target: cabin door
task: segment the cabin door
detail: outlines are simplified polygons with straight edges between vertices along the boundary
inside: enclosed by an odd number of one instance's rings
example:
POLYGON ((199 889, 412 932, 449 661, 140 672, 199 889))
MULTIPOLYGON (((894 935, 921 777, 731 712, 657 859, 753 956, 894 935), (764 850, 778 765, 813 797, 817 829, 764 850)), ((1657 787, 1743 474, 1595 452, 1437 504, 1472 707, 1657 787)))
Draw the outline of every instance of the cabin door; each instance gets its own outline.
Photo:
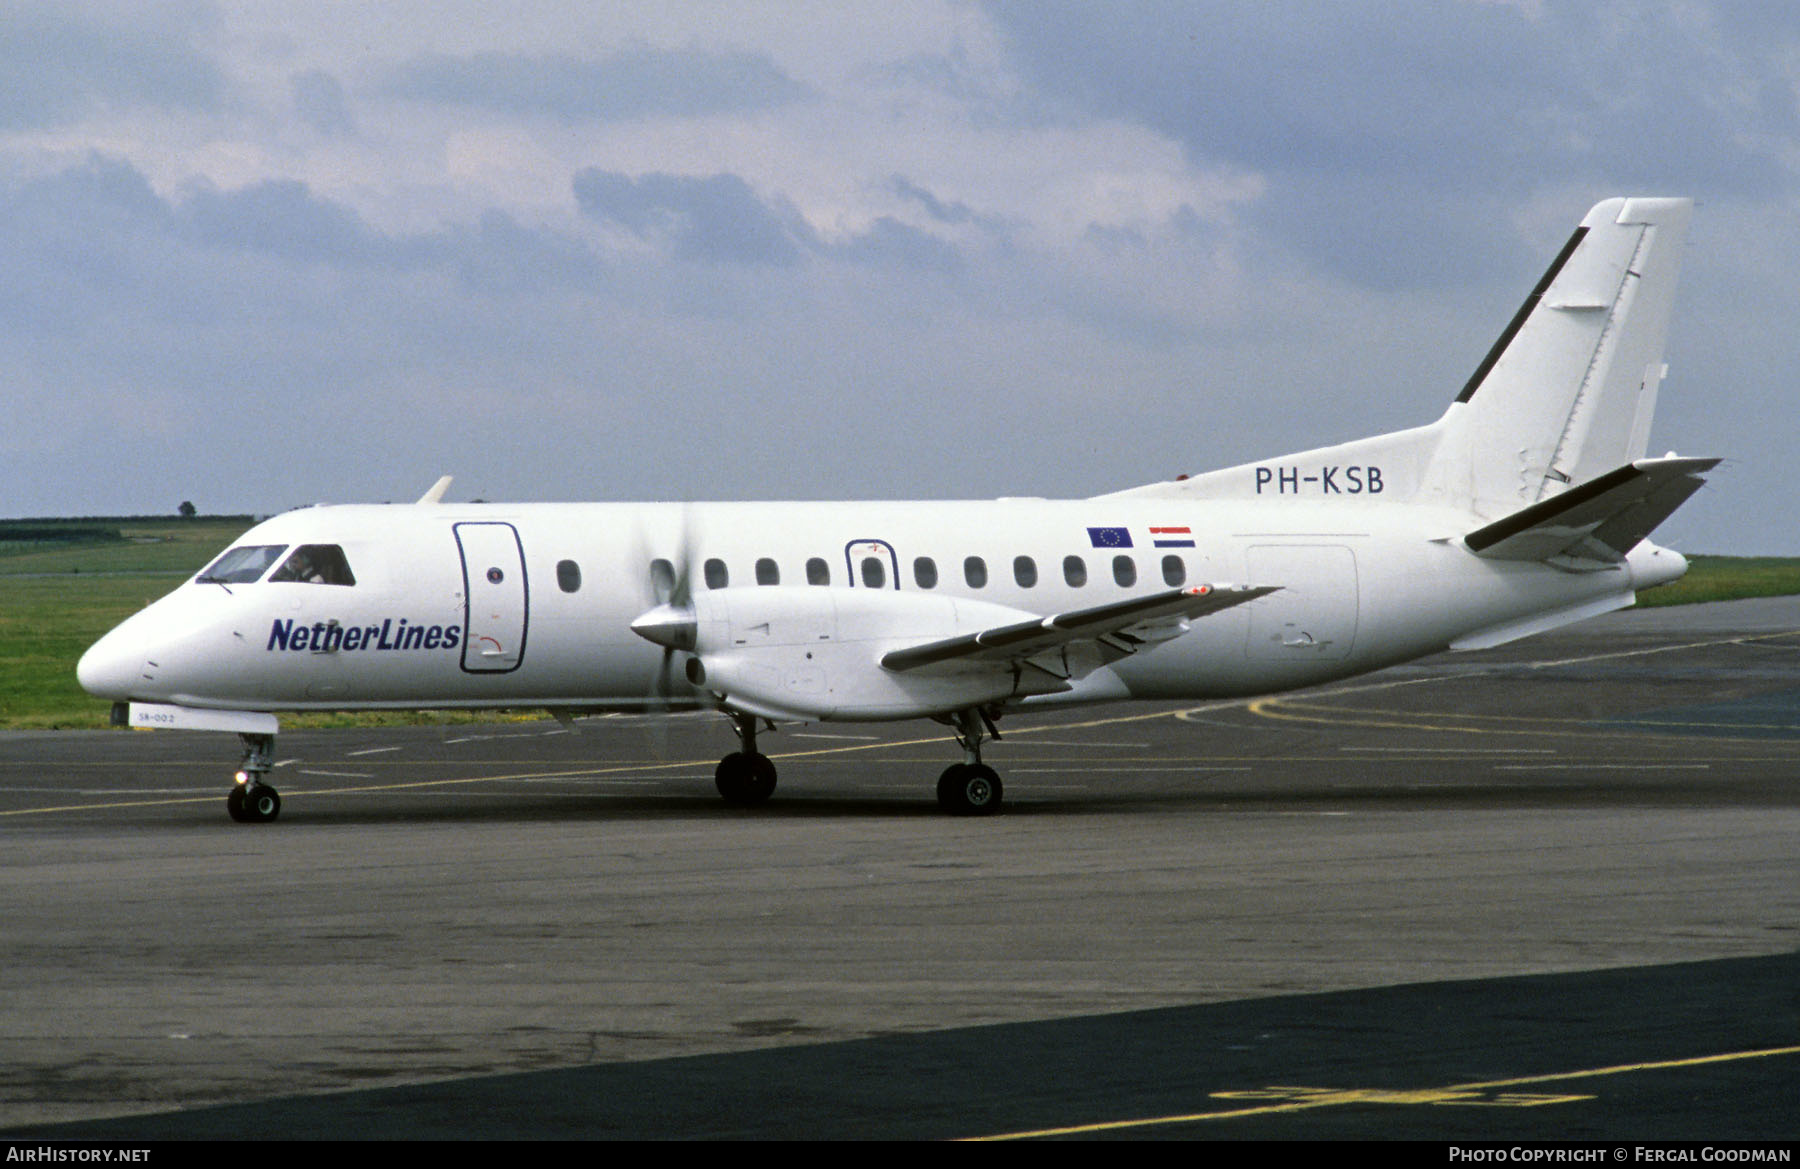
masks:
POLYGON ((465 610, 462 669, 474 673, 498 673, 514 671, 521 665, 526 642, 528 610, 528 591, 522 547, 516 530, 511 524, 499 522, 466 522, 453 525, 463 567, 465 610))

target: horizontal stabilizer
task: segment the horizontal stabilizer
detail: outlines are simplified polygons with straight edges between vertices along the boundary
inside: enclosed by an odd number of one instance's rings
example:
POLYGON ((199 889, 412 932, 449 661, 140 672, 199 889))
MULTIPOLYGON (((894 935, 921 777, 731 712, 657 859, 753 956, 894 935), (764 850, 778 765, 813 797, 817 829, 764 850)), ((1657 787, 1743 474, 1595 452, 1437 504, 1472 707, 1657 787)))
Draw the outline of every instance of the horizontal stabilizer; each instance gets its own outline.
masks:
POLYGON ((890 652, 881 659, 881 666, 897 673, 946 662, 1015 662, 1080 641, 1116 638, 1119 657, 1134 650, 1136 639, 1134 628, 1202 617, 1277 591, 1274 587, 1200 585, 1166 591, 1124 601, 1007 625, 890 652))
POLYGON ((1668 458, 1635 461, 1549 498, 1540 501, 1468 534, 1463 540, 1470 550, 1487 559, 1540 561, 1562 556, 1617 562, 1704 484, 1700 474, 1718 465, 1719 458, 1668 458))

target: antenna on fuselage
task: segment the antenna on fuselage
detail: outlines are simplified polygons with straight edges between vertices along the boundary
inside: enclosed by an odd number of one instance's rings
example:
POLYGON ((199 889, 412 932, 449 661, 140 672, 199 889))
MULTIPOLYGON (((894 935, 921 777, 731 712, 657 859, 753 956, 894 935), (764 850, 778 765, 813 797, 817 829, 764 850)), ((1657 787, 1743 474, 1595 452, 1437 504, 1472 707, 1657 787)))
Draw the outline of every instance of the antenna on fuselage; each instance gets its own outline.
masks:
POLYGON ((453 479, 453 475, 444 475, 436 481, 433 486, 416 502, 421 505, 441 503, 443 498, 451 484, 453 479))

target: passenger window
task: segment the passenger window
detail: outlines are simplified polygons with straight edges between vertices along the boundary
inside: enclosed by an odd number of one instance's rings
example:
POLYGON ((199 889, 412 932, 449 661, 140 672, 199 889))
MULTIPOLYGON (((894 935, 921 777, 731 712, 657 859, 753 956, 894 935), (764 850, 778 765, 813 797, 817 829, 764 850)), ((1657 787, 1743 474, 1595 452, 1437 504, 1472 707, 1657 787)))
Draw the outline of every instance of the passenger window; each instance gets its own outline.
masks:
POLYGON ((830 570, 827 561, 818 557, 808 558, 806 565, 807 584, 815 586, 828 586, 830 582, 830 570))
POLYGON ((286 549, 285 545, 243 546, 228 550, 195 579, 199 583, 250 583, 259 579, 286 549))
POLYGON ((965 559, 964 564, 964 573, 966 585, 971 588, 976 589, 983 588, 987 584, 988 576, 987 567, 983 558, 976 556, 972 556, 965 559))
POLYGON ((766 586, 779 585, 780 577, 778 565, 773 559, 764 557, 757 560, 755 566, 756 584, 766 586))
POLYGON ((1016 556, 1013 562, 1013 569, 1016 583, 1023 588, 1030 588, 1036 585, 1038 577, 1035 562, 1030 556, 1016 556))
POLYGON ((1165 583, 1172 587, 1179 587, 1185 583, 1187 575, 1185 564, 1181 557, 1172 554, 1163 556, 1162 565, 1162 573, 1165 583))
POLYGON ((578 564, 574 561, 566 559, 558 562, 556 569, 557 582, 562 591, 569 593, 577 592, 581 586, 581 574, 578 564))
POLYGON ((1084 560, 1079 556, 1071 555, 1064 558, 1063 565, 1063 573, 1066 584, 1071 587, 1078 588, 1085 586, 1087 579, 1087 571, 1084 560))
POLYGON ((710 589, 723 589, 727 587, 729 582, 729 573, 726 565, 722 560, 715 558, 710 558, 705 561, 703 570, 705 585, 710 589))
POLYGON ((932 589, 936 587, 938 582, 938 571, 934 560, 929 557, 917 557, 913 564, 913 568, 916 586, 921 589, 932 589))
POLYGON ((861 574, 864 587, 874 589, 886 588, 885 565, 881 558, 872 556, 864 558, 861 562, 861 574))
POLYGON ((673 596, 675 589, 675 572, 673 564, 667 559, 658 558, 651 562, 649 570, 650 581, 653 594, 659 603, 668 603, 673 596))
POLYGON ((355 581, 341 547, 333 545, 304 545, 296 548, 280 568, 268 578, 272 582, 293 582, 353 586, 355 581))
POLYGON ((1134 561, 1130 556, 1118 555, 1113 558, 1113 573, 1116 584, 1122 587, 1129 587, 1135 585, 1137 578, 1137 569, 1134 561))

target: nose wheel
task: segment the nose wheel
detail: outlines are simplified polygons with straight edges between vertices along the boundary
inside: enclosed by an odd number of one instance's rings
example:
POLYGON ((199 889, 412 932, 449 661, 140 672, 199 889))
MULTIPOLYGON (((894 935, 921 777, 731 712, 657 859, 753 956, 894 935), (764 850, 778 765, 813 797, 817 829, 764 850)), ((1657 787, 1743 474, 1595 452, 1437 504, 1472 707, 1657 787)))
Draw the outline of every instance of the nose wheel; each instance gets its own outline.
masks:
POLYGON ((731 717, 740 739, 741 750, 725 756, 720 762, 715 772, 715 783, 718 791, 728 804, 743 807, 757 806, 767 801, 774 791, 777 780, 776 768, 768 758, 756 749, 757 730, 755 716, 732 712, 731 717))
POLYGON ((715 773, 716 788, 727 803, 737 806, 753 806, 765 803, 775 789, 777 776, 775 767, 767 757, 759 753, 734 752, 721 760, 715 773))
POLYGON ((241 823, 265 823, 274 821, 279 815, 281 803, 280 795, 274 787, 261 781, 273 765, 274 737, 266 734, 240 734, 246 748, 235 783, 227 797, 227 811, 233 821, 241 823))

